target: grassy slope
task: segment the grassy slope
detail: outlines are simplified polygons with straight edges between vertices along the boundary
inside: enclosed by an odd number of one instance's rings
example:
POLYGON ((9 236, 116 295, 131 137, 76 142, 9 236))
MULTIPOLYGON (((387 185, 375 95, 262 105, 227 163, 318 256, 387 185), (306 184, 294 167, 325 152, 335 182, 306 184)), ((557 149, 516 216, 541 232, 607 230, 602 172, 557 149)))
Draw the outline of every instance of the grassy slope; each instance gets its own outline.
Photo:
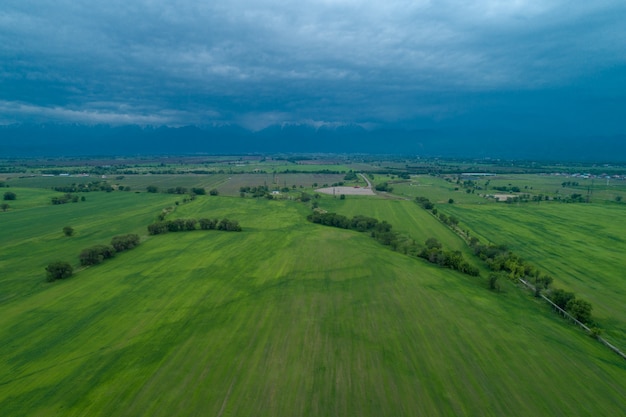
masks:
POLYGON ((445 245, 445 249, 467 251, 467 246, 457 235, 444 225, 434 219, 432 215, 410 200, 395 200, 376 198, 349 196, 343 201, 338 198, 326 197, 319 203, 321 208, 351 217, 355 215, 364 215, 387 221, 393 226, 393 230, 410 236, 422 245, 425 240, 431 237, 436 237, 445 245))
MULTIPOLYGON (((434 201, 444 202, 447 195, 455 199, 455 204, 437 204, 438 209, 461 220, 461 227, 471 229, 472 233, 483 240, 506 245, 522 257, 554 276, 556 286, 576 293, 578 297, 591 302, 594 307, 594 314, 610 339, 617 343, 622 349, 626 348, 626 311, 623 306, 626 295, 626 281, 622 280, 623 264, 623 255, 626 250, 626 224, 621 220, 626 206, 602 201, 593 204, 533 203, 514 205, 490 202, 476 195, 453 190, 455 185, 433 177, 425 176, 413 179, 413 186, 405 185, 397 186, 397 192, 412 197, 418 195, 427 197, 434 201)), ((561 187, 560 183, 571 178, 522 175, 491 179, 491 185, 517 185, 521 188, 527 187, 530 192, 548 192, 552 189, 564 194, 583 191, 561 187)), ((601 184, 596 184, 595 198, 599 197, 601 184)), ((612 185, 613 189, 618 189, 619 185, 612 185)), ((590 180, 573 179, 581 182, 590 180)))
POLYGON ((146 234, 146 225, 154 220, 162 208, 172 205, 177 196, 157 194, 138 194, 121 192, 107 193, 85 193, 86 201, 52 206, 49 198, 60 194, 45 190, 12 188, 18 195, 12 210, 0 214, 4 232, 0 236, 0 270, 7 272, 0 275, 0 302, 22 295, 26 292, 36 291, 47 284, 42 282, 45 267, 51 262, 58 260, 65 260, 78 267, 78 256, 81 250, 96 244, 108 244, 114 235, 132 233, 146 234), (74 227, 75 235, 70 238, 64 236, 62 230, 64 226, 74 227))
POLYGON ((483 239, 506 245, 532 263, 554 276, 556 286, 574 292, 579 297, 593 303, 595 315, 610 336, 619 338, 621 347, 626 348, 626 311, 623 306, 626 295, 626 282, 622 279, 624 254, 626 250, 626 224, 621 220, 625 208, 616 205, 554 204, 543 203, 538 205, 507 206, 503 205, 447 207, 447 211, 453 213, 483 239))
MULTIPOLYGON (((0 415, 328 415, 619 415, 626 395, 626 364, 599 344, 534 305, 531 299, 513 290, 499 295, 487 291, 479 281, 389 251, 363 234, 310 224, 302 221, 307 209, 295 203, 207 197, 179 208, 176 215, 238 218, 247 231, 241 233, 195 232, 152 237, 136 249, 63 282, 45 284, 32 293, 0 304, 0 415)), ((104 195, 117 208, 124 193, 104 195)), ((13 239, 20 241, 29 229, 20 229, 13 239)), ((130 201, 124 200, 129 213, 136 212, 130 201)), ((126 221, 122 212, 113 221, 118 224, 126 221)), ((29 262, 32 275, 43 271, 29 262)), ((401 205, 383 208, 388 213, 401 205)), ((9 229, 18 219, 6 223, 9 229)), ((59 246, 59 255, 68 248, 59 246)))

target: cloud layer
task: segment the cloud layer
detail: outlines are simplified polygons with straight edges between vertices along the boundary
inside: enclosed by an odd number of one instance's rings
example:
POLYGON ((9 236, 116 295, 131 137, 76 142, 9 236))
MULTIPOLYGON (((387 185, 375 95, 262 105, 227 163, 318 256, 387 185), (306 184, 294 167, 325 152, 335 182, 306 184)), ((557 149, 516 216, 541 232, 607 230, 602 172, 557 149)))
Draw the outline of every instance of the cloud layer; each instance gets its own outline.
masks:
POLYGON ((537 129, 557 129, 574 116, 570 130, 592 132, 595 124, 602 134, 625 133, 619 122, 626 104, 626 24, 626 3, 619 1, 570 2, 557 0, 409 1, 306 0, 295 2, 274 0, 202 2, 196 0, 90 1, 7 0, 0 11, 0 123, 27 121, 66 121, 82 123, 173 125, 231 123, 255 129, 279 123, 354 124, 385 126, 490 126, 495 116, 497 123, 537 124, 537 129), (589 119, 580 121, 583 112, 589 119))

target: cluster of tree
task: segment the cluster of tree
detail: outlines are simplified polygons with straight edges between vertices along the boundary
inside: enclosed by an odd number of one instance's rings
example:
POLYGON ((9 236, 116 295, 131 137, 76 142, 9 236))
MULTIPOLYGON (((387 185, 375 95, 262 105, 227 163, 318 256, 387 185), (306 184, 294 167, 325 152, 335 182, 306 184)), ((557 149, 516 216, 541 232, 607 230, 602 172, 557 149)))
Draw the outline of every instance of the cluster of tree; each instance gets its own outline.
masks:
POLYGON ((435 238, 431 237, 425 241, 425 246, 423 250, 419 252, 418 256, 440 266, 452 269, 473 276, 479 276, 480 272, 478 268, 468 263, 463 257, 461 251, 444 251, 441 243, 435 238))
POLYGON ((433 203, 432 203, 428 198, 419 196, 415 198, 415 202, 423 208, 423 209, 428 210, 433 210, 435 207, 433 203))
POLYGON ((112 258, 117 253, 132 249, 141 243, 138 234, 127 234, 125 235, 114 236, 111 241, 110 245, 95 245, 84 250, 80 253, 79 258, 81 265, 85 266, 98 264, 104 261, 104 260, 112 258))
POLYGON ((437 215, 438 218, 445 224, 451 227, 455 227, 458 226, 459 221, 456 217, 451 215, 449 216, 443 213, 435 211, 437 210, 433 208, 433 214, 437 215))
POLYGON ((178 186, 177 187, 169 188, 166 191, 166 193, 171 194, 177 194, 181 195, 184 194, 188 194, 188 190, 186 187, 178 186))
POLYGON ((357 174, 351 171, 344 176, 344 180, 347 181, 353 181, 357 180, 357 174))
POLYGON ((98 264, 104 261, 104 260, 112 258, 115 254, 115 249, 110 245, 96 245, 83 250, 80 254, 79 258, 81 265, 85 266, 98 264))
POLYGON ((202 218, 198 220, 191 218, 189 219, 180 219, 161 221, 148 225, 148 231, 150 235, 164 234, 170 232, 178 232, 198 230, 197 226, 199 225, 200 230, 242 231, 241 225, 239 225, 238 221, 225 218, 221 220, 217 219, 212 219, 202 218))
POLYGON ((375 184, 375 189, 378 191, 392 192, 393 191, 393 187, 388 184, 387 182, 383 182, 376 185, 375 184))
POLYGON ((253 198, 258 198, 270 196, 271 198, 271 191, 267 185, 257 186, 244 186, 240 187, 239 192, 240 190, 240 196, 244 197, 248 194, 251 194, 253 198))
POLYGON ((503 192, 519 192, 522 190, 517 186, 510 186, 512 187, 504 186, 494 186, 490 187, 494 190, 495 190, 503 192))
MULTIPOLYGON (((517 255, 512 252, 504 245, 482 245, 477 238, 471 238, 470 245, 474 252, 481 260, 485 261, 487 265, 491 270, 496 272, 501 271, 507 272, 512 280, 516 280, 523 277, 535 277, 538 272, 533 266, 525 262, 517 255)), ((550 277, 549 282, 553 281, 550 277)))
POLYGON ((562 200, 565 202, 568 203, 581 203, 588 202, 588 199, 581 194, 579 193, 574 193, 562 200))
POLYGON ((55 191, 66 193, 84 192, 101 191, 109 192, 113 191, 113 187, 109 183, 105 181, 93 181, 86 183, 73 183, 69 185, 51 187, 55 191))
MULTIPOLYGON (((305 203, 311 200, 312 198, 313 197, 309 194, 305 192, 301 192, 300 198, 300 201, 305 203)), ((318 196, 317 193, 316 196, 318 196)))
POLYGON ((385 221, 379 222, 377 219, 359 215, 355 216, 351 219, 342 215, 334 213, 327 213, 316 211, 309 215, 306 219, 314 223, 335 227, 354 230, 361 232, 372 231, 386 232, 390 231, 392 226, 385 221))
POLYGON ((47 281, 51 282, 57 280, 67 278, 72 276, 73 272, 73 268, 68 262, 62 261, 57 261, 49 264, 46 268, 47 281))
MULTIPOLYGON (((573 293, 567 292, 561 289, 549 289, 554 279, 549 275, 543 274, 532 265, 526 262, 503 245, 484 245, 479 243, 478 239, 472 238, 470 241, 470 245, 478 257, 486 262, 488 266, 492 271, 506 274, 510 279, 515 280, 522 278, 533 283, 535 288, 535 295, 539 296, 543 290, 548 290, 548 297, 558 306, 569 313, 579 321, 588 324, 591 320, 592 305, 584 300, 577 299, 573 293)), ((493 281, 497 280, 496 276, 493 281)))
POLYGON ((123 235, 116 236, 112 238, 111 245, 115 250, 117 252, 121 252, 132 249, 140 244, 140 237, 136 234, 127 234, 123 235))
POLYGON ((576 298, 574 293, 565 291, 561 289, 553 289, 548 294, 548 298, 555 304, 562 309, 566 311, 577 320, 583 323, 589 323, 591 320, 591 312, 593 308, 589 302, 576 298))
POLYGON ((61 196, 56 196, 51 198, 51 202, 53 205, 57 205, 64 204, 72 202, 72 203, 76 203, 79 201, 86 201, 86 200, 85 196, 78 197, 77 195, 74 195, 70 193, 66 193, 61 196))
POLYGON ((327 213, 316 211, 306 217, 308 220, 314 223, 345 229, 355 230, 361 232, 370 232, 371 236, 383 244, 394 247, 394 249, 398 247, 398 235, 392 231, 392 225, 384 221, 381 222, 374 218, 358 215, 351 218, 335 213, 327 213))
POLYGON ((17 199, 17 195, 13 192, 8 191, 4 193, 3 198, 6 201, 12 201, 17 199))
POLYGON ((579 186, 579 182, 567 181, 566 182, 562 182, 561 184, 563 188, 566 187, 574 187, 579 186))

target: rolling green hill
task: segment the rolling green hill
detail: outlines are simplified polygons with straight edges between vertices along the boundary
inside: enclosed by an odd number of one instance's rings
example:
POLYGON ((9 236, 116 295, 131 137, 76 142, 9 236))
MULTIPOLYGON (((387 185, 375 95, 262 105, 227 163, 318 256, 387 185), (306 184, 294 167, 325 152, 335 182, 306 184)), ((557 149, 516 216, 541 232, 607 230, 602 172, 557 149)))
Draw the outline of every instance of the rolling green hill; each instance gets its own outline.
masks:
MULTIPOLYGON (((174 196, 114 192, 90 194, 86 202, 59 206, 35 206, 0 214, 3 227, 0 326, 0 415, 20 416, 253 415, 257 416, 384 415, 550 416, 620 415, 626 395, 626 362, 574 327, 569 326, 525 293, 509 288, 499 294, 486 290, 483 278, 472 278, 389 250, 364 234, 307 223, 308 208, 303 203, 207 196, 177 207, 172 217, 228 217, 240 221, 244 232, 195 231, 146 237, 139 247, 59 282, 44 283, 44 265, 55 258, 76 261, 81 248, 109 241, 113 235, 133 232, 145 235, 145 226, 174 201, 174 196), (66 223, 76 227, 77 235, 66 239, 60 230, 66 223)), ((341 213, 372 215, 391 222, 395 228, 413 235, 432 234, 452 246, 456 238, 429 216, 403 202, 349 198, 342 203, 329 199, 320 201, 341 213)))

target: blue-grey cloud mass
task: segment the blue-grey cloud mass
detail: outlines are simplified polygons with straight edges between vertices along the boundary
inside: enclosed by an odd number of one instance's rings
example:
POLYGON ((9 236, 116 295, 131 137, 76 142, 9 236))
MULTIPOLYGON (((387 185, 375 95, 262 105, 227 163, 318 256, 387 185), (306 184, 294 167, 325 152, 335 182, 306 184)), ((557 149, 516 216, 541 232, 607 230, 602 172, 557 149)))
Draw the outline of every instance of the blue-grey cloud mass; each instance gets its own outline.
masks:
POLYGON ((4 0, 0 6, 0 124, 61 122, 84 124, 194 126, 236 125, 256 131, 272 125, 305 124, 317 127, 360 125, 366 129, 387 128, 471 130, 475 134, 559 137, 626 134, 626 3, 622 0, 571 1, 551 0, 412 1, 322 0, 231 0, 227 2, 192 0, 36 0, 4 0))

